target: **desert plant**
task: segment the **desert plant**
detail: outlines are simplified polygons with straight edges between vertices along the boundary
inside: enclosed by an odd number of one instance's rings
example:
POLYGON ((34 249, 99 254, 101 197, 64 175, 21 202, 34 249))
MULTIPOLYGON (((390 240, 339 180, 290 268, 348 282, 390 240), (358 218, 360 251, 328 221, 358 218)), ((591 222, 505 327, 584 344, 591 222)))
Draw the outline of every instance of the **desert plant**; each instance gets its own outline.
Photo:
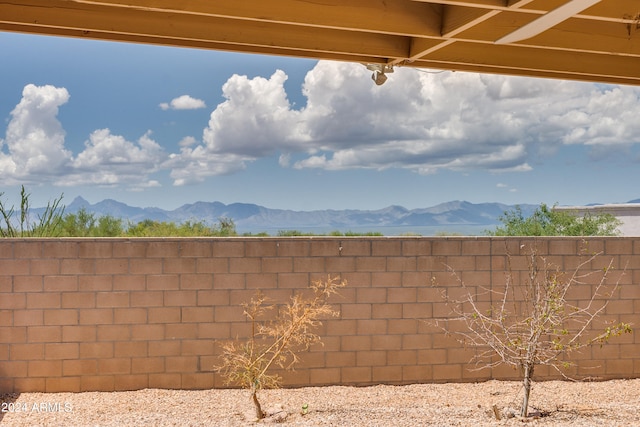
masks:
POLYGON ((621 225, 621 221, 611 214, 606 213, 593 215, 589 213, 582 216, 569 212, 557 210, 543 203, 529 216, 525 216, 520 206, 516 206, 513 210, 505 211, 498 219, 504 225, 498 227, 493 231, 486 231, 486 235, 501 236, 610 236, 619 234, 617 228, 621 225))
MULTIPOLYGON (((41 215, 38 215, 37 221, 32 221, 32 211, 30 205, 30 193, 28 193, 23 184, 20 194, 20 207, 17 213, 18 218, 15 218, 16 212, 14 206, 8 207, 0 199, 0 219, 4 224, 0 223, 0 237, 57 237, 60 233, 60 226, 64 211, 64 205, 61 206, 62 196, 49 202, 41 215)), ((5 193, 0 193, 1 198, 5 193)))
POLYGON ((602 270, 586 270, 600 254, 585 255, 575 269, 567 275, 533 249, 526 255, 528 270, 522 284, 517 282, 518 273, 511 269, 511 255, 507 256, 508 268, 504 287, 499 290, 482 286, 473 291, 452 271, 458 283, 466 290, 461 299, 453 299, 443 295, 453 313, 452 320, 461 322, 466 326, 456 333, 463 343, 477 349, 473 360, 479 370, 504 364, 519 370, 522 377, 524 393, 520 415, 524 417, 528 415, 529 400, 535 367, 542 365, 551 366, 567 379, 566 369, 575 364, 569 361, 572 353, 594 344, 602 345, 612 337, 631 332, 631 325, 624 323, 610 323, 603 329, 598 329, 594 324, 597 318, 603 314, 613 294, 618 289, 620 277, 612 286, 609 277, 613 267, 613 260, 602 270), (571 303, 570 290, 581 283, 593 286, 593 293, 584 296, 579 303, 571 303), (489 304, 481 301, 496 301, 489 304))
POLYGON ((260 291, 250 302, 242 304, 245 316, 251 323, 251 335, 246 339, 237 339, 222 344, 221 364, 215 368, 225 378, 226 384, 235 384, 250 391, 250 396, 255 412, 255 419, 262 419, 265 415, 257 395, 258 389, 273 388, 280 386, 281 379, 279 375, 270 372, 271 368, 291 369, 300 361, 298 353, 308 350, 312 344, 321 343, 321 338, 315 331, 321 324, 321 318, 339 315, 328 303, 328 299, 346 285, 346 281, 329 275, 326 280, 316 280, 310 286, 311 296, 305 296, 299 293, 294 294, 286 305, 278 307, 274 304, 268 303, 267 299, 260 291), (275 317, 271 320, 265 319, 265 314, 269 311, 275 312, 275 317))

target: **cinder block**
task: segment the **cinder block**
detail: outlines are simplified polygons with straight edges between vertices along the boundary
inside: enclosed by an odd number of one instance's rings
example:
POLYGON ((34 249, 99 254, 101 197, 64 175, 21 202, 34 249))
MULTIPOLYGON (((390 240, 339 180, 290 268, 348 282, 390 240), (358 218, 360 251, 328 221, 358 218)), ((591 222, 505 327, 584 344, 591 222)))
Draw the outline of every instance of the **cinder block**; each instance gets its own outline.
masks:
POLYGON ((165 368, 165 357, 138 357, 131 359, 131 370, 132 374, 139 374, 160 373, 164 372, 165 368))
POLYGON ((372 350, 400 350, 402 342, 402 336, 398 335, 393 335, 385 334, 383 335, 376 335, 372 336, 371 341, 371 346, 372 350))
POLYGON ((212 289, 213 285, 213 275, 209 274, 180 274, 180 289, 212 289))
POLYGON ((118 325, 107 324, 103 325, 97 325, 97 337, 98 341, 123 341, 131 339, 131 330, 130 325, 118 325))
POLYGON ((171 373, 173 374, 165 373, 154 373, 149 375, 149 388, 172 389, 181 389, 181 382, 182 382, 180 373, 171 373))
POLYGON ((432 254, 437 256, 440 255, 444 255, 448 256, 453 255, 461 255, 462 251, 462 240, 457 238, 439 238, 433 240, 432 245, 432 254))
POLYGON ((44 321, 43 310, 41 309, 36 309, 32 310, 13 310, 13 326, 19 327, 20 326, 36 326, 43 325, 44 321))
POLYGON ((418 265, 417 261, 417 257, 387 257, 387 271, 391 271, 403 272, 401 273, 416 271, 418 265))
POLYGON ((340 378, 340 369, 336 367, 330 368, 317 368, 309 370, 309 380, 310 384, 315 386, 330 385, 339 384, 341 379, 340 378))
POLYGON ((48 361, 40 360, 33 360, 28 362, 28 375, 31 377, 60 377, 62 374, 62 361, 58 360, 53 361, 49 360, 48 361))
POLYGON ((177 372, 182 373, 193 373, 197 371, 198 361, 198 357, 194 356, 167 356, 165 360, 165 369, 167 373, 173 373, 177 372))
POLYGON ((163 341, 150 341, 148 344, 148 351, 149 357, 156 358, 162 357, 162 361, 164 356, 177 356, 181 354, 181 344, 180 340, 165 340, 163 341))
POLYGON ((230 323, 199 323, 197 326, 197 338, 200 339, 226 340, 231 338, 230 333, 230 323))
POLYGON ((179 275, 169 274, 152 274, 146 276, 146 290, 179 290, 180 286, 179 279, 179 275))
POLYGON ((68 343, 73 342, 89 342, 96 341, 97 333, 96 327, 92 325, 93 326, 62 326, 62 342, 68 343))
POLYGON ((96 307, 96 294, 93 292, 63 292, 61 295, 61 308, 91 308, 96 307))
POLYGON ((101 309, 82 309, 78 310, 79 314, 79 324, 86 325, 113 324, 113 310, 110 308, 103 308, 101 309))
POLYGON ((112 254, 114 258, 142 258, 146 256, 147 240, 120 240, 113 242, 112 254))
MULTIPOLYGON (((61 293, 55 292, 48 292, 46 293, 30 293, 26 294, 26 304, 30 309, 47 308, 61 308, 61 293)), ((11 308, 15 309, 24 308, 20 303, 20 296, 24 297, 25 294, 14 294, 13 298, 17 300, 11 304, 14 304, 11 308)), ((3 294, 0 298, 0 306, 4 298, 3 294)))
POLYGON ((55 258, 59 259, 66 258, 78 258, 78 242, 70 240, 66 241, 60 240, 48 240, 43 242, 42 243, 42 254, 43 258, 55 258))
POLYGON ((432 381, 434 378, 433 371, 434 373, 434 368, 429 365, 410 365, 408 366, 402 366, 403 373, 402 378, 403 382, 415 382, 422 383, 432 381))
POLYGON ((196 339, 194 340, 182 340, 181 354, 184 356, 203 355, 210 355, 214 353, 214 349, 215 343, 211 340, 206 340, 196 339))
POLYGON ((245 289, 245 277, 241 274, 223 274, 214 274, 213 283, 214 289, 245 289))
POLYGON ((372 367, 342 367, 341 370, 341 385, 348 385, 352 384, 355 385, 368 384, 372 382, 372 367))
POLYGON ((196 305, 201 306, 207 306, 228 305, 230 300, 230 290, 208 290, 198 290, 196 298, 196 305))
POLYGON ((293 259, 293 271, 297 273, 321 273, 326 271, 325 262, 325 258, 321 257, 297 257, 293 259))
POLYGON ((145 389, 149 387, 148 375, 142 374, 136 375, 118 375, 114 377, 114 389, 117 391, 131 391, 145 389))
POLYGON ((373 350, 371 351, 361 351, 357 352, 356 357, 356 366, 369 366, 371 367, 376 366, 385 366, 387 363, 387 352, 379 350, 373 350))
POLYGON ((79 321, 78 309, 45 309, 44 312, 44 325, 77 325, 79 321))
POLYGON ((387 303, 415 303, 417 299, 417 288, 397 287, 387 287, 387 303))
POLYGON ((197 338, 197 328, 192 324, 183 323, 179 324, 165 324, 165 339, 172 340, 189 339, 193 339, 197 338))
POLYGON ((112 276, 104 275, 83 275, 78 278, 78 288, 80 292, 110 291, 113 289, 112 276))
POLYGON ((387 289, 383 288, 356 288, 356 303, 385 303, 387 300, 387 289))
POLYGON ((196 265, 196 273, 201 274, 214 273, 218 273, 220 274, 229 272, 229 258, 198 258, 196 265))
POLYGON ((249 273, 244 275, 246 288, 252 290, 254 293, 256 289, 273 289, 278 287, 278 273, 249 273))
POLYGON ((81 391, 81 378, 77 377, 47 377, 45 383, 45 389, 40 391, 44 391, 48 393, 77 392, 81 391))
POLYGON ((164 302, 164 298, 163 297, 165 292, 171 292, 169 291, 134 291, 129 293, 129 303, 131 307, 159 307, 163 306, 164 302))
POLYGON ((29 343, 37 343, 54 342, 58 342, 62 340, 62 326, 31 326, 27 328, 27 339, 29 343))
POLYGON ((113 291, 138 290, 146 290, 146 276, 142 275, 114 275, 113 278, 113 291))
POLYGON ((196 259, 192 258, 167 258, 164 261, 163 273, 168 274, 192 274, 196 273, 196 259))
POLYGON ((226 257, 230 258, 237 257, 245 257, 245 241, 233 240, 217 239, 212 242, 213 257, 226 257))
MULTIPOLYGON (((208 322, 212 322, 214 319, 214 311, 213 307, 208 307, 182 307, 181 310, 182 322, 191 323, 208 322)), ((222 307, 216 307, 216 316, 218 309, 222 309, 222 307)))
POLYGON ((14 257, 18 259, 23 258, 42 258, 42 242, 38 241, 15 241, 13 247, 13 251, 14 257))
MULTIPOLYGON (((10 360, 15 361, 42 360, 44 357, 44 348, 45 348, 43 343, 30 343, 26 344, 18 343, 12 343, 10 346, 10 360)), ((20 376, 10 370, 9 370, 3 372, 11 372, 11 375, 16 376, 20 376)))
POLYGON ((387 267, 386 261, 386 257, 356 257, 356 271, 377 272, 382 272, 386 271, 387 267))
POLYGON ((158 258, 130 258, 129 261, 129 270, 130 274, 160 275, 163 274, 163 260, 158 258))
POLYGON ((341 351, 366 351, 371 350, 371 336, 341 336, 341 351))
POLYGON ((78 390, 82 392, 91 391, 95 391, 110 392, 115 390, 115 375, 97 375, 95 376, 84 376, 80 377, 80 390, 78 390))
POLYGON ((340 319, 371 319, 371 310, 372 304, 340 304, 340 319))
POLYGON ((278 242, 274 240, 268 239, 252 239, 245 242, 245 254, 244 256, 249 258, 256 257, 260 258, 265 257, 272 257, 277 255, 278 247, 278 242))
POLYGON ((131 373, 131 358, 126 357, 114 358, 102 358, 98 360, 98 371, 100 375, 114 375, 127 374, 131 373))
POLYGON ((147 309, 143 308, 114 308, 114 324, 135 324, 146 323, 147 319, 147 309))
POLYGON ((124 291, 114 291, 112 292, 96 292, 96 307, 99 308, 130 307, 130 292, 124 291))
MULTIPOLYGON (((17 377, 12 380, 13 388, 13 392, 17 393, 40 392, 46 392, 46 379, 41 377, 37 378, 25 378, 17 377)), ((26 371, 26 363, 25 365, 25 373, 26 371)))
POLYGON ((164 339, 165 331, 165 325, 161 324, 142 324, 138 325, 131 325, 131 341, 147 341, 160 340, 164 339))
POLYGON ((95 274, 99 275, 120 274, 127 274, 129 271, 129 258, 99 258, 94 260, 95 274))
MULTIPOLYGON (((29 264, 31 268, 30 272, 33 277, 40 276, 60 274, 60 259, 49 259, 35 258, 31 260, 30 259, 29 264)), ((42 288, 39 289, 42 290, 42 288)))
POLYGON ((4 275, 10 276, 25 275, 30 275, 30 261, 27 259, 0 259, 0 271, 4 275))
POLYGON ((73 359, 77 359, 79 356, 79 343, 45 343, 44 348, 45 353, 44 355, 46 360, 73 359))
POLYGON ((110 258, 113 256, 113 243, 110 241, 80 241, 78 244, 78 258, 99 258, 101 259, 110 258))
POLYGON ((97 375, 97 368, 98 364, 97 359, 86 359, 78 360, 75 359, 71 360, 62 360, 62 375, 66 377, 71 376, 82 376, 86 375, 91 376, 97 375))
POLYGON ((179 253, 179 242, 172 240, 165 240, 163 241, 148 241, 146 247, 146 258, 174 258, 178 257, 179 253))
POLYGON ((74 275, 61 275, 57 276, 53 275, 51 276, 44 276, 44 283, 43 288, 45 292, 69 292, 78 290, 78 277, 74 275))
POLYGON ((181 387, 182 389, 191 390, 198 390, 209 389, 214 386, 214 373, 190 373, 181 375, 182 380, 181 387))
POLYGON ((407 256, 427 256, 431 255, 431 248, 432 240, 425 238, 414 238, 408 237, 402 241, 402 255, 407 256))
POLYGON ((374 383, 384 383, 389 384, 400 383, 402 380, 402 366, 372 366, 372 379, 374 383))
POLYGON ((27 299, 27 294, 23 293, 2 293, 0 296, 0 309, 7 309, 11 310, 20 309, 26 309, 27 307, 26 303, 27 299))
MULTIPOLYGON (((43 277, 38 275, 32 275, 30 276, 15 276, 13 279, 13 289, 6 290, 9 292, 23 293, 24 292, 43 292, 43 277)), ((0 294, 0 298, 4 295, 0 294)))
POLYGON ((296 239, 281 239, 277 240, 276 244, 277 250, 277 256, 281 257, 300 256, 310 256, 310 239, 306 238, 298 238, 296 239))
POLYGON ((166 323, 179 323, 181 319, 181 311, 180 307, 149 307, 147 314, 147 321, 149 324, 166 323))
POLYGON ((381 319, 372 320, 366 319, 358 319, 357 322, 357 335, 383 335, 387 333, 387 320, 381 319))
POLYGON ((394 238, 388 238, 383 240, 372 240, 371 245, 371 256, 399 257, 402 253, 402 240, 394 238))
POLYGON ((61 259, 60 262, 60 275, 90 275, 95 274, 95 260, 91 259, 61 259))
POLYGON ((201 257, 206 258, 210 258, 212 255, 212 245, 210 240, 187 240, 179 242, 180 254, 181 257, 193 257, 197 258, 201 257))

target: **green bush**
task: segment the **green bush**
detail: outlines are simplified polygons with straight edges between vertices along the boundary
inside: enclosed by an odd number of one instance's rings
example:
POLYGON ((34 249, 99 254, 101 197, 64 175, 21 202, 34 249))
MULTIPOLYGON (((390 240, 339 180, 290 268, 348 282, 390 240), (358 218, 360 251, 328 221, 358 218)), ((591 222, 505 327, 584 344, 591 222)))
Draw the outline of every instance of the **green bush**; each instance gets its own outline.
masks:
POLYGON ((570 212, 554 210, 543 203, 529 217, 525 217, 519 205, 512 210, 504 212, 498 219, 504 226, 499 226, 493 231, 487 231, 486 234, 494 236, 610 236, 619 234, 617 228, 621 223, 616 217, 610 214, 601 214, 593 215, 588 213, 583 216, 579 216, 570 212))

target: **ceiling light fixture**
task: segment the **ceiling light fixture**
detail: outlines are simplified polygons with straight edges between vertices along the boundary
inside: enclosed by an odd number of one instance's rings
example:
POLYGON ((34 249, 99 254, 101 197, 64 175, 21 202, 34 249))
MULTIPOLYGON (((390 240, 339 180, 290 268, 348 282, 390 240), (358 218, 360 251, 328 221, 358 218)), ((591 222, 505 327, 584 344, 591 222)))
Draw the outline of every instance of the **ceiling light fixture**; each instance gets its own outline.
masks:
POLYGON ((375 84, 379 86, 383 84, 388 80, 386 74, 394 72, 393 65, 381 64, 367 64, 366 67, 369 71, 374 71, 371 77, 375 84))
POLYGON ((508 44, 524 40, 535 36, 570 18, 588 8, 600 2, 602 0, 570 0, 561 6, 547 13, 539 18, 503 37, 497 40, 495 44, 508 44))

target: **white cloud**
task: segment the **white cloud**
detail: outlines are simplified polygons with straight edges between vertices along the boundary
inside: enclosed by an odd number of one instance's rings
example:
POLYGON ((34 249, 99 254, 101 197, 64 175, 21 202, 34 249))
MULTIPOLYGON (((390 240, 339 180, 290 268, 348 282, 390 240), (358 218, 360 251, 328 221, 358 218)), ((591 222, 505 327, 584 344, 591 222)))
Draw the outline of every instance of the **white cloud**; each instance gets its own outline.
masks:
POLYGON ((69 100, 69 92, 63 88, 57 88, 48 85, 40 87, 30 84, 24 87, 21 100, 11 113, 11 118, 7 126, 6 137, 0 147, 0 173, 5 184, 36 182, 58 174, 67 166, 71 159, 71 153, 64 148, 65 133, 61 124, 57 119, 58 109, 69 100))
POLYGON ((94 131, 85 145, 85 149, 76 156, 65 148, 65 133, 57 117, 59 108, 69 100, 69 92, 64 88, 58 88, 51 86, 36 86, 31 84, 24 87, 21 100, 12 112, 3 145, 0 145, 0 170, 5 184, 15 184, 53 182, 59 185, 75 185, 84 184, 115 185, 124 184, 130 187, 156 186, 159 182, 149 179, 149 175, 157 171, 166 157, 162 147, 150 138, 150 133, 146 134, 135 143, 128 142, 121 136, 114 135, 107 129, 94 131))
MULTIPOLYGON (((640 143, 640 88, 457 72, 426 73, 399 67, 382 87, 372 83, 369 70, 359 64, 321 61, 306 75, 302 90, 307 102, 302 109, 295 109, 285 90, 286 74, 278 69, 269 78, 234 75, 221 87, 225 100, 212 110, 208 124, 203 123, 202 140, 187 136, 178 142, 178 152, 166 152, 148 133, 133 143, 107 129, 96 130, 89 137, 84 149, 75 155, 65 148, 65 132, 57 117, 58 109, 70 99, 65 88, 26 86, 21 100, 12 112, 4 140, 0 140, 0 172, 7 183, 34 182, 45 179, 68 185, 82 183, 143 187, 159 185, 153 174, 169 171, 175 185, 201 182, 212 176, 239 172, 258 159, 277 155, 281 167, 325 169, 329 170, 402 168, 426 175, 446 170, 466 172, 479 169, 494 172, 525 172, 564 145, 579 144, 591 147, 593 153, 602 153, 640 143)), ((164 104, 167 109, 202 108, 205 102, 184 95, 164 104)))
POLYGON ((163 103, 159 104, 160 108, 164 110, 170 110, 168 109, 179 110, 189 110, 206 108, 206 105, 204 101, 199 99, 194 98, 188 95, 183 95, 173 99, 168 103, 163 103))
POLYGON ((160 165, 166 158, 166 154, 160 145, 151 139, 149 131, 135 143, 127 141, 124 137, 112 134, 109 129, 101 129, 93 132, 85 143, 85 149, 74 159, 71 172, 62 178, 59 183, 66 185, 88 184, 109 185, 125 184, 145 186, 156 185, 148 179, 149 175, 159 170, 160 165))

